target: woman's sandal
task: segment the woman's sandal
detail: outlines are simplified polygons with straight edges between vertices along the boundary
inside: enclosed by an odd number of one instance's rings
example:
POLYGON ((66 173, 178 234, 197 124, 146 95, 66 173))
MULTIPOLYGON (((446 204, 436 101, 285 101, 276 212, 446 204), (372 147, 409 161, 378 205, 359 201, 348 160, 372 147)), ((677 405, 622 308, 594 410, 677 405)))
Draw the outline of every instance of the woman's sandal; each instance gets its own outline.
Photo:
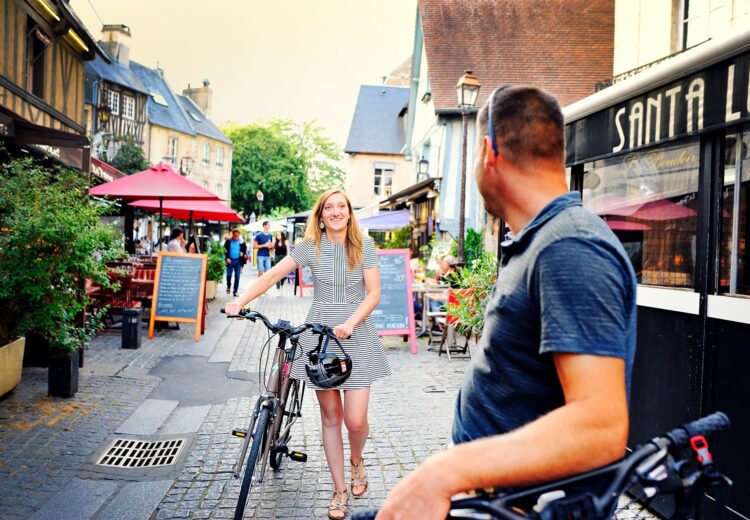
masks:
POLYGON ((333 496, 331 503, 328 508, 328 518, 332 520, 343 520, 347 516, 348 508, 346 498, 347 490, 335 490, 333 496))
POLYGON ((354 497, 361 497, 368 491, 368 481, 364 466, 364 462, 362 458, 359 463, 356 464, 350 460, 351 466, 351 492, 354 497), (363 489, 358 493, 355 492, 355 487, 360 487, 363 489))

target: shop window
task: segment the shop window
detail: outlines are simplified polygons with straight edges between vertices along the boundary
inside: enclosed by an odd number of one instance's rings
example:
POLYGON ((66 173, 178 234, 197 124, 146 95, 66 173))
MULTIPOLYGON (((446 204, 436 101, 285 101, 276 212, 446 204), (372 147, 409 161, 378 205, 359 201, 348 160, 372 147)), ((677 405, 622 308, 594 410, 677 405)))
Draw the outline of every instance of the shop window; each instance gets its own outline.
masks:
POLYGON ((699 173, 699 148, 697 140, 687 144, 648 150, 586 164, 583 183, 583 200, 585 206, 603 218, 621 241, 631 260, 639 283, 646 285, 685 288, 693 287, 696 258, 697 195, 699 173))
POLYGON ((374 195, 387 197, 392 195, 392 188, 394 169, 393 164, 387 163, 375 163, 374 168, 374 195))
POLYGON ((750 295, 750 250, 747 243, 750 231, 750 130, 743 133, 731 132, 725 136, 724 146, 725 150, 722 199, 720 251, 719 256, 719 292, 725 294, 750 295))

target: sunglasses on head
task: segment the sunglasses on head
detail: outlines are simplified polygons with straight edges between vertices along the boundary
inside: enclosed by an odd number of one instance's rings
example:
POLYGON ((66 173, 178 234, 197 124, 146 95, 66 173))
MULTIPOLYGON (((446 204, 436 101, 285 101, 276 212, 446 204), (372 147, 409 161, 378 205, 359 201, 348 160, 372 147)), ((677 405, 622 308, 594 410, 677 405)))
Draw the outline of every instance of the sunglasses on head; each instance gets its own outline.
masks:
POLYGON ((488 135, 491 141, 491 145, 494 153, 496 156, 499 154, 495 138, 494 126, 493 117, 493 100, 496 94, 501 91, 505 90, 511 87, 512 85, 508 84, 499 87, 494 90, 488 99, 487 124, 488 131, 488 135))

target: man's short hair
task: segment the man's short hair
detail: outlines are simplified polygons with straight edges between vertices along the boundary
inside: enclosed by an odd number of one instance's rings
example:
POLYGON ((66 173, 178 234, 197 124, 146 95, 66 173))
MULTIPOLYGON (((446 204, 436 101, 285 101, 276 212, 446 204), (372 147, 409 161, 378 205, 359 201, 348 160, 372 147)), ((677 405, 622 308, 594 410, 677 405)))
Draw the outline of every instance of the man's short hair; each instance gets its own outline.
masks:
POLYGON ((443 261, 449 266, 454 267, 457 265, 457 259, 455 256, 451 255, 447 255, 443 257, 443 261))
POLYGON ((262 226, 264 226, 270 224, 270 221, 266 220, 262 222, 262 226))
POLYGON ((240 233, 240 232, 239 228, 233 228, 231 231, 232 234, 236 232, 236 233, 240 233))
MULTIPOLYGON (((514 164, 520 164, 530 159, 545 159, 564 160, 564 118, 558 102, 551 94, 538 88, 525 86, 511 86, 495 92, 492 101, 492 113, 493 128, 499 153, 514 164)), ((478 113, 477 123, 482 135, 487 135, 487 104, 478 113)))

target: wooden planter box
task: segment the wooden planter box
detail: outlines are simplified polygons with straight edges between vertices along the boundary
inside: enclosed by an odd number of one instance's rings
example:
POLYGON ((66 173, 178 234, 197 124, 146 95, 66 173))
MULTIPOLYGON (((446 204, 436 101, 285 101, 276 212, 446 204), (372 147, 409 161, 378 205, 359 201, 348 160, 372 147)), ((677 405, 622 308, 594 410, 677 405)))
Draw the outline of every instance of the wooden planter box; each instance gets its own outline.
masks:
POLYGON ((21 337, 10 343, 0 347, 0 396, 4 395, 12 390, 20 383, 25 345, 25 338, 21 337))

